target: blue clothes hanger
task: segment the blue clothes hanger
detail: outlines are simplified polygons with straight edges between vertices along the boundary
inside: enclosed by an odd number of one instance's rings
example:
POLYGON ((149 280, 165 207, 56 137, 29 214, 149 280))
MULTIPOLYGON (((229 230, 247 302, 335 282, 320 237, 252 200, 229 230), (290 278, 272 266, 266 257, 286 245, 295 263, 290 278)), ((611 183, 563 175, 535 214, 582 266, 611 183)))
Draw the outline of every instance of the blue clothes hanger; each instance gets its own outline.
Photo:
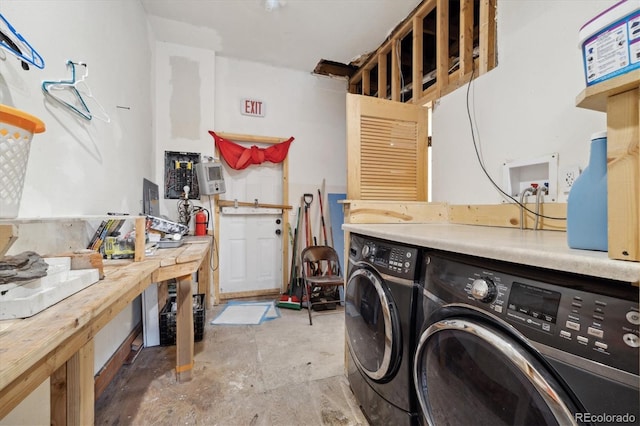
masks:
POLYGON ((83 66, 87 69, 86 63, 76 63, 69 60, 65 64, 71 68, 72 75, 71 80, 49 81, 43 81, 41 86, 44 93, 59 103, 68 108, 83 118, 88 120, 92 120, 92 115, 86 103, 81 94, 76 87, 76 83, 83 80, 84 75, 80 81, 76 81, 76 65, 83 66), (60 97, 50 90, 66 90, 70 91, 73 97, 76 101, 75 105, 60 97))
POLYGON ((43 58, 38 53, 15 29, 6 19, 1 13, 0 15, 0 46, 2 47, 17 57, 21 60, 23 69, 28 70, 29 68, 28 64, 33 65, 40 69, 43 69, 45 65, 43 58))

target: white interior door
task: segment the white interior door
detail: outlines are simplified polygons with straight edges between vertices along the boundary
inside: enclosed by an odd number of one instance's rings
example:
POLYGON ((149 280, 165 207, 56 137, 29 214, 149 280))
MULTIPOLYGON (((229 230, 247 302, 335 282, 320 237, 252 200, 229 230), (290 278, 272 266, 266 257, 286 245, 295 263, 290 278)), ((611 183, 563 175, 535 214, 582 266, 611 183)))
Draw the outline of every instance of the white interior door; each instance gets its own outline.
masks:
MULTIPOLYGON (((282 210, 250 207, 224 207, 220 213, 219 238, 220 281, 219 288, 221 294, 238 293, 258 293, 268 290, 279 291, 282 285, 282 267, 283 237, 286 235, 282 225, 282 210)), ((225 180, 227 191, 224 195, 224 199, 234 201, 273 204, 282 204, 282 164, 264 163, 260 165, 253 165, 243 170, 234 170, 227 166, 225 180)))

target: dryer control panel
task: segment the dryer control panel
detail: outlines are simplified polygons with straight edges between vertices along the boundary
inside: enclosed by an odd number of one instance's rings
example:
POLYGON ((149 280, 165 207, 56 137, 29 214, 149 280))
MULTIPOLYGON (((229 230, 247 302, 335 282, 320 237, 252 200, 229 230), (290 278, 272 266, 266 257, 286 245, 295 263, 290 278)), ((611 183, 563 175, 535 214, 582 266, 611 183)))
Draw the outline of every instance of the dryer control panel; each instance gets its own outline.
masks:
POLYGON ((352 235, 352 254, 355 259, 364 261, 374 266, 378 272, 413 281, 417 278, 416 270, 419 258, 419 253, 418 248, 385 241, 376 239, 365 238, 358 236, 352 235))
POLYGON ((500 263, 475 264, 477 258, 467 263, 429 253, 425 274, 425 290, 436 296, 445 304, 456 303, 468 304, 499 318, 514 326, 528 339, 554 348, 635 374, 639 372, 638 358, 640 353, 640 316, 637 289, 627 283, 615 282, 589 277, 564 275, 552 276, 550 271, 528 271, 510 264, 503 267, 500 263))

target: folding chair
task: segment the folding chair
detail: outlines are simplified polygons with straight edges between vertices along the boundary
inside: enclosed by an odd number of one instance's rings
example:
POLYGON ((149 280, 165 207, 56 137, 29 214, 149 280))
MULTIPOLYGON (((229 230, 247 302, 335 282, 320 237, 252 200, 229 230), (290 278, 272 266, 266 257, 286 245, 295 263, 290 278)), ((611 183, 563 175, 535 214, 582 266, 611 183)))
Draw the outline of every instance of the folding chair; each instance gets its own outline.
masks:
POLYGON ((309 246, 303 250, 301 254, 302 266, 302 273, 304 288, 305 300, 306 298, 310 325, 313 325, 311 313, 313 306, 327 305, 332 304, 336 305, 340 303, 339 287, 344 286, 344 280, 341 269, 338 255, 332 247, 328 246, 309 246))

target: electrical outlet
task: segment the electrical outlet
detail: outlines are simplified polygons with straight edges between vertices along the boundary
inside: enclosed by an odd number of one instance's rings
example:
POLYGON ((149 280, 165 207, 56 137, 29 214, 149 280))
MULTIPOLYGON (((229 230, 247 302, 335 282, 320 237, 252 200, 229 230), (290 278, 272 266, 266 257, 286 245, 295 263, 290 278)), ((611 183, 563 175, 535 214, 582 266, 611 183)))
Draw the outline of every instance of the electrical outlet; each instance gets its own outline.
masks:
POLYGON ((571 166, 563 169, 559 174, 559 183, 563 193, 569 193, 572 186, 575 181, 579 176, 581 172, 579 166, 571 166))

